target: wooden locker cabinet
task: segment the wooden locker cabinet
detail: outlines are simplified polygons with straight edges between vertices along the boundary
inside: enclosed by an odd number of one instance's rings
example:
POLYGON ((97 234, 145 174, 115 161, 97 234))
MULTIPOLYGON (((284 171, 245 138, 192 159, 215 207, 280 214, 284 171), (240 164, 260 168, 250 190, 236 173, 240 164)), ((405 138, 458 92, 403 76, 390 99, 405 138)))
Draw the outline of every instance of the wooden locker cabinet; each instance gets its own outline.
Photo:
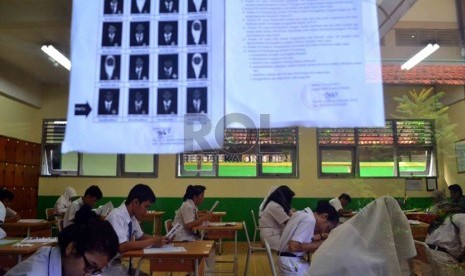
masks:
POLYGON ((9 137, 0 136, 0 188, 4 187, 15 193, 15 198, 12 203, 12 208, 20 214, 22 218, 37 218, 37 207, 38 185, 40 173, 40 168, 41 148, 40 144, 21 140, 9 137))

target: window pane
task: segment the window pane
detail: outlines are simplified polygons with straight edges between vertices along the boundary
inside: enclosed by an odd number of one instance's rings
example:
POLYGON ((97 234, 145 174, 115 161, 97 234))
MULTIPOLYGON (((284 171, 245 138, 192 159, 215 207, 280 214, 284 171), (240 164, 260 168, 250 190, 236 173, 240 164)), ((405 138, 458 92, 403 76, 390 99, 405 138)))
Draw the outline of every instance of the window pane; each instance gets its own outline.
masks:
POLYGON ((396 176, 394 162, 394 151, 393 147, 359 147, 358 151, 359 155, 359 159, 360 177, 391 177, 396 176))
POLYGON ((257 157, 254 153, 234 153, 220 154, 218 162, 219 169, 218 176, 243 177, 252 177, 257 176, 257 157))
POLYGON ((353 174, 353 165, 352 161, 353 159, 353 155, 352 150, 348 149, 340 149, 342 150, 334 149, 321 149, 321 170, 322 174, 353 174))
POLYGON ((179 163, 178 172, 178 176, 185 177, 194 176, 196 177, 201 176, 205 176, 210 177, 215 176, 216 172, 215 169, 216 163, 215 158, 215 154, 210 153, 208 154, 184 154, 178 155, 178 165, 179 163))
POLYGON ((435 162, 430 149, 400 149, 398 156, 400 176, 436 176, 436 167, 435 162))
POLYGON ((124 160, 124 166, 123 171, 126 173, 153 173, 154 171, 154 157, 153 155, 141 154, 127 154, 123 156, 124 160))
POLYGON ((69 152, 71 153, 61 154, 61 170, 66 171, 73 172, 77 172, 78 164, 78 153, 74 152, 69 152))
POLYGON ((117 154, 82 154, 82 169, 80 175, 89 176, 117 176, 117 154))
POLYGON ((296 160, 295 155, 295 151, 291 150, 281 150, 277 152, 262 153, 262 174, 292 174, 294 170, 293 169, 293 160, 296 160))

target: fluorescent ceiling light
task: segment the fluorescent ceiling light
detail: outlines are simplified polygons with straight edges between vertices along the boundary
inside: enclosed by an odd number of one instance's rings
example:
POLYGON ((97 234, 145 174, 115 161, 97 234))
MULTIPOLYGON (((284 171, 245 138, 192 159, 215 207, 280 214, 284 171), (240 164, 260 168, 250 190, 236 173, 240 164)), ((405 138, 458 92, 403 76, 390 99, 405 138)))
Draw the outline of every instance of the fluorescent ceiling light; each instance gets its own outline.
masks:
POLYGON ((434 44, 434 45, 430 43, 423 49, 403 64, 402 63, 401 69, 404 70, 409 70, 424 59, 441 47, 437 44, 434 44))
POLYGON ((71 63, 69 59, 67 58, 61 53, 51 45, 43 45, 41 48, 41 50, 51 57, 54 60, 60 64, 68 70, 70 70, 71 66, 71 63))

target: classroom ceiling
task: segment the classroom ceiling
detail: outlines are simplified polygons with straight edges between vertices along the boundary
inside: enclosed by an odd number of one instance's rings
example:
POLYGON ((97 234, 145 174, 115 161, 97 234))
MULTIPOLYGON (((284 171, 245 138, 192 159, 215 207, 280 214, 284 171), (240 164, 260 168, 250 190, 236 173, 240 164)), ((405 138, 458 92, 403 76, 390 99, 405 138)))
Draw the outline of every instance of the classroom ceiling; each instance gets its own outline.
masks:
MULTIPOLYGON (((31 76, 41 84, 56 85, 68 83, 69 72, 61 66, 54 65, 40 49, 42 45, 47 43, 52 44, 69 58, 70 50, 70 33, 72 0, 0 0, 0 63, 17 69, 27 75, 31 76)), ((380 32, 383 37, 417 0, 377 0, 380 32)))

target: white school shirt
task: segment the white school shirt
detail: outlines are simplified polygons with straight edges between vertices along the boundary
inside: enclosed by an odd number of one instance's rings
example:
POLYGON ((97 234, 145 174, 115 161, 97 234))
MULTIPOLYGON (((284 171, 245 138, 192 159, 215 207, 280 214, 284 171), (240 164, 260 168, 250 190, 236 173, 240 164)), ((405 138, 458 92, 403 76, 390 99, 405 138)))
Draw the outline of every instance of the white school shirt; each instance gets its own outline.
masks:
POLYGON ((18 264, 7 272, 4 276, 35 276, 39 275, 58 276, 62 276, 61 255, 59 247, 43 246, 37 250, 34 254, 18 264))
POLYGON ((64 227, 66 227, 74 223, 73 221, 75 216, 75 214, 84 204, 84 203, 81 196, 79 199, 77 199, 71 203, 64 216, 64 227))
POLYGON ((262 212, 259 219, 260 233, 261 238, 267 240, 270 245, 270 248, 274 250, 278 250, 281 235, 285 225, 284 223, 289 219, 289 215, 285 213, 283 207, 274 201, 270 201, 262 212))
POLYGON ((134 216, 129 216, 127 208, 124 201, 120 206, 112 210, 106 218, 110 223, 113 227, 117 235, 120 244, 129 241, 129 222, 132 222, 132 230, 131 237, 135 237, 137 239, 141 238, 144 234, 142 230, 136 217, 134 216))
MULTIPOLYGON (((312 211, 308 207, 308 211, 298 211, 294 213, 287 223, 283 231, 279 247, 279 252, 288 252, 300 257, 306 253, 304 252, 289 252, 288 246, 290 241, 294 241, 300 243, 311 243, 313 238, 316 221, 312 211)), ((293 257, 279 256, 277 262, 278 268, 280 275, 292 276, 302 276, 309 268, 310 264, 301 258, 293 257)))
MULTIPOLYGON (((197 216, 197 212, 198 210, 193 200, 187 199, 176 212, 175 219, 174 217, 173 224, 179 223, 184 226, 184 225, 196 220, 197 216)), ((199 239, 192 230, 187 229, 184 227, 175 236, 174 240, 179 241, 194 241, 199 239)))
POLYGON ((408 221, 396 200, 391 197, 383 196, 370 203, 356 215, 330 232, 329 236, 312 256, 312 263, 305 275, 317 276, 336 275, 350 276, 411 275, 407 263, 408 258, 414 257, 416 252, 412 235, 408 221))
POLYGON ((431 233, 426 236, 425 242, 432 245, 436 245, 445 248, 448 252, 451 255, 455 258, 459 257, 465 244, 465 214, 455 214, 452 216, 450 216, 445 219, 442 225, 441 225, 431 233), (450 220, 452 218, 454 223, 459 229, 458 235, 454 226, 450 220))
POLYGON ((329 203, 332 207, 333 206, 336 211, 340 211, 338 210, 343 209, 343 207, 340 200, 337 197, 332 199, 329 202, 329 203))
MULTIPOLYGON (((0 200, 0 225, 5 221, 6 213, 6 209, 3 203, 0 200)), ((1 228, 0 229, 0 239, 5 237, 6 236, 6 232, 1 228)))

